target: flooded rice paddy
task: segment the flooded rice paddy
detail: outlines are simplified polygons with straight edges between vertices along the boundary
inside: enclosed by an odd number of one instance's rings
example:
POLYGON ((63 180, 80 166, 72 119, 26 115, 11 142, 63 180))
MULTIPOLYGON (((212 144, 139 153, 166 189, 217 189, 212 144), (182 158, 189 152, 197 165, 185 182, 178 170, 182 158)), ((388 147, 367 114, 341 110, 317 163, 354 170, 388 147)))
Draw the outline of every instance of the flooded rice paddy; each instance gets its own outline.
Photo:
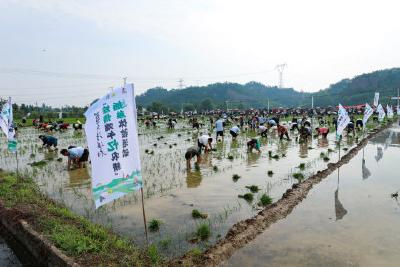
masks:
POLYGON ((400 266, 400 255, 398 251, 400 244, 399 226, 400 222, 400 204, 396 194, 400 189, 400 178, 398 169, 400 141, 400 128, 396 126, 382 132, 368 143, 366 147, 355 156, 352 160, 330 175, 312 189, 305 200, 296 207, 290 215, 268 228, 254 240, 238 251, 226 262, 221 266, 373 266, 400 266))
MULTIPOLYGON (((279 199, 285 191, 298 181, 292 175, 299 172, 307 177, 326 167, 329 161, 323 161, 323 156, 328 156, 332 162, 338 160, 338 148, 334 141, 335 135, 329 134, 328 140, 314 139, 309 143, 299 144, 296 140, 296 134, 291 135, 292 141, 280 141, 275 135, 262 139, 261 153, 247 153, 246 142, 256 134, 252 132, 242 133, 236 142, 232 142, 227 130, 224 141, 215 143, 217 150, 203 157, 200 168, 187 170, 184 155, 187 148, 197 144, 197 135, 209 131, 205 128, 198 133, 187 126, 186 122, 180 121, 176 130, 167 130, 164 125, 157 129, 140 127, 139 135, 147 220, 157 219, 162 221, 160 231, 148 234, 150 242, 157 244, 161 252, 171 257, 177 256, 195 247, 204 248, 224 236, 233 224, 256 214, 260 208, 257 204, 262 194, 266 193, 275 201, 279 199), (202 222, 209 224, 211 229, 211 236, 207 241, 192 242, 197 226, 202 222), (249 192, 246 186, 257 185, 261 190, 254 194, 254 200, 250 203, 238 196, 249 192), (191 213, 194 208, 208 215, 207 219, 193 219, 191 213), (235 173, 241 177, 238 181, 231 179, 235 173), (273 156, 278 154, 279 159, 269 158, 269 151, 273 156), (299 168, 300 163, 304 163, 304 168, 299 168), (268 171, 273 171, 273 175, 268 175, 268 171)), ((38 136, 44 133, 32 128, 21 128, 18 139, 19 144, 18 165, 19 172, 35 179, 43 193, 93 221, 111 228, 116 232, 140 245, 145 244, 142 210, 139 192, 128 195, 95 211, 90 188, 90 167, 70 171, 66 171, 66 159, 56 151, 42 150, 38 136), (43 161, 44 166, 34 167, 28 163, 43 161)), ((70 145, 86 146, 84 133, 70 130, 63 133, 53 133, 59 142, 59 150, 70 145)), ((17 167, 17 161, 15 155, 7 153, 4 137, 1 141, 0 168, 15 171, 17 167)), ((341 155, 356 144, 357 138, 345 137, 342 144, 341 155)))

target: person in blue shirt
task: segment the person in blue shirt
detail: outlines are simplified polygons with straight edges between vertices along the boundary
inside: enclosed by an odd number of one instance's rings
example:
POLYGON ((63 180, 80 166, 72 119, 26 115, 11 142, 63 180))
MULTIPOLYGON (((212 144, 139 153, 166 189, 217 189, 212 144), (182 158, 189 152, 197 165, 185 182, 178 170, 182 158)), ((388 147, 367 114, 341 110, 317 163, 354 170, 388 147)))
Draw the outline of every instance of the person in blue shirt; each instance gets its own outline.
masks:
POLYGON ((49 148, 50 148, 53 146, 56 150, 57 148, 58 139, 52 136, 44 135, 39 135, 39 139, 41 139, 43 143, 42 147, 49 148))
POLYGON ((216 121, 215 126, 216 124, 216 140, 218 140, 218 136, 221 136, 223 141, 224 137, 224 120, 221 118, 220 118, 216 121))
POLYGON ((84 167, 84 163, 88 161, 89 153, 88 149, 84 149, 83 147, 77 147, 71 146, 67 149, 63 149, 59 152, 63 155, 68 157, 68 162, 67 169, 70 170, 72 165, 74 164, 78 166, 78 168, 84 167))

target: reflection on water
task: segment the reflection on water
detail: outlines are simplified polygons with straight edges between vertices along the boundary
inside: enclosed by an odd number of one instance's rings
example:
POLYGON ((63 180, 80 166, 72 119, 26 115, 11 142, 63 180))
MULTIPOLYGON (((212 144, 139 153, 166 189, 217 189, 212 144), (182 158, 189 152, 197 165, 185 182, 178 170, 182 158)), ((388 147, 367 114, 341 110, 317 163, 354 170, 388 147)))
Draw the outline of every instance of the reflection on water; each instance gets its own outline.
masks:
POLYGON ((364 180, 371 176, 371 172, 369 170, 366 166, 365 159, 362 159, 362 176, 363 180, 364 180))
POLYGON ((90 184, 90 177, 88 172, 87 167, 85 168, 80 168, 69 171, 68 170, 69 178, 69 187, 76 187, 78 186, 90 184))
POLYGON ((308 156, 308 151, 309 143, 307 142, 303 142, 305 143, 300 143, 299 146, 299 157, 302 158, 307 158, 308 156))
POLYGON ((189 169, 188 171, 187 169, 187 175, 186 182, 187 188, 195 188, 199 186, 200 186, 202 179, 202 175, 200 171, 193 171, 189 169))
POLYGON ((254 152, 248 152, 247 155, 247 165, 250 166, 254 165, 257 162, 261 155, 261 153, 256 152, 252 151, 254 152))
POLYGON ((377 149, 377 153, 375 157, 376 162, 378 162, 382 159, 383 155, 383 150, 381 146, 378 146, 377 149))
POLYGON ((338 173, 337 182, 337 189, 335 190, 334 197, 335 209, 336 221, 341 220, 347 213, 347 211, 343 206, 339 199, 339 193, 340 175, 340 168, 338 168, 337 173, 338 173))
POLYGON ((329 143, 327 138, 319 138, 318 141, 318 146, 322 148, 325 148, 329 146, 329 143))

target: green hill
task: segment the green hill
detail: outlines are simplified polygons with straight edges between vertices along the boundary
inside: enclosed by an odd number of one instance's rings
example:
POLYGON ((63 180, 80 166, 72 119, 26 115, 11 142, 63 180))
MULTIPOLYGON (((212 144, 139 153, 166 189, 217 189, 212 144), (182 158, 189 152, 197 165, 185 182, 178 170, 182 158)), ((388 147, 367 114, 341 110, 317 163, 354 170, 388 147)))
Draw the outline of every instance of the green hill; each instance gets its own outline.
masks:
POLYGON ((380 92, 381 96, 381 102, 387 103, 390 96, 397 94, 397 88, 400 88, 400 68, 393 68, 360 75, 350 79, 345 79, 313 94, 299 92, 291 88, 280 88, 268 86, 257 82, 250 82, 245 84, 231 83, 217 83, 199 87, 198 86, 185 88, 180 90, 176 89, 168 90, 164 88, 154 88, 150 89, 143 94, 136 97, 138 106, 146 107, 149 110, 159 112, 163 110, 165 112, 169 111, 192 110, 197 109, 198 111, 229 107, 230 108, 266 108, 269 100, 270 107, 288 107, 311 106, 311 96, 314 96, 314 100, 315 106, 321 106, 336 105, 340 102, 344 105, 360 104, 372 101, 375 92, 380 92))

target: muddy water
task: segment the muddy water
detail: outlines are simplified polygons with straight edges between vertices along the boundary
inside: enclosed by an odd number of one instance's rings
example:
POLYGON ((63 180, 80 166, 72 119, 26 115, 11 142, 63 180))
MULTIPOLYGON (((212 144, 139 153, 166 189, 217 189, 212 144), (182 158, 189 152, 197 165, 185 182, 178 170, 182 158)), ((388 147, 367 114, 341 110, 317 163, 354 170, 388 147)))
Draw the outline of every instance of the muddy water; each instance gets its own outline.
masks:
POLYGON ((349 164, 343 166, 312 189, 305 200, 295 208, 293 212, 284 220, 273 225, 245 247, 239 250, 226 262, 221 266, 399 266, 400 258, 398 251, 400 244, 399 226, 400 222, 400 203, 390 195, 400 190, 399 172, 397 167, 400 149, 400 128, 397 126, 380 134, 367 145, 364 150, 351 160, 349 164))
POLYGON ((0 266, 4 267, 19 266, 23 266, 18 259, 11 249, 8 246, 4 239, 0 236, 0 266))
MULTIPOLYGON (((161 251, 171 256, 176 256, 193 247, 204 247, 214 242, 236 222, 254 215, 259 208, 256 204, 262 193, 266 193, 276 200, 296 181, 291 174, 300 171, 296 166, 303 162, 307 165, 303 173, 307 176, 326 167, 326 163, 319 157, 321 152, 327 153, 328 148, 335 150, 328 155, 334 161, 338 157, 333 135, 329 135, 328 141, 314 140, 307 144, 299 144, 295 140, 279 142, 275 136, 262 141, 262 154, 246 152, 246 141, 255 134, 250 133, 242 134, 236 142, 232 142, 230 136, 226 136, 224 141, 216 144, 217 150, 204 158, 199 171, 194 169, 187 171, 183 155, 186 149, 196 143, 197 135, 180 123, 177 130, 169 131, 163 128, 151 129, 140 128, 141 159, 145 188, 145 201, 147 220, 158 219, 163 221, 160 232, 149 234, 150 241, 157 243, 162 241, 161 251), (190 213, 195 208, 210 215, 205 221, 211 225, 212 237, 206 242, 192 244, 188 242, 197 226, 203 220, 193 220, 190 213), (245 186, 255 184, 262 190, 255 197, 255 201, 250 204, 237 196, 248 192, 245 186), (268 151, 280 156, 279 160, 269 159, 268 151), (242 177, 235 183, 232 179, 234 173, 242 177), (271 177, 266 174, 270 169, 275 173, 271 177), (228 159, 228 155, 232 155, 234 160, 228 159), (216 165, 218 170, 213 170, 216 165)), ((85 216, 96 222, 104 225, 140 244, 144 243, 142 211, 139 193, 131 194, 107 206, 94 210, 90 187, 90 165, 85 169, 66 171, 66 160, 56 152, 44 151, 40 149, 39 131, 29 128, 21 130, 19 137, 20 152, 18 155, 19 171, 35 178, 42 191, 54 199, 63 203, 77 213, 85 216), (41 168, 33 167, 26 164, 46 159, 46 165, 41 168), (59 157, 63 158, 61 162, 56 161, 59 157)), ((69 132, 53 134, 59 139, 59 148, 75 145, 85 146, 85 135, 69 132)), ((8 154, 4 140, 1 141, 0 168, 16 170, 16 160, 14 155, 8 154)), ((345 147, 351 148, 354 144, 353 138, 345 139, 345 147)))

